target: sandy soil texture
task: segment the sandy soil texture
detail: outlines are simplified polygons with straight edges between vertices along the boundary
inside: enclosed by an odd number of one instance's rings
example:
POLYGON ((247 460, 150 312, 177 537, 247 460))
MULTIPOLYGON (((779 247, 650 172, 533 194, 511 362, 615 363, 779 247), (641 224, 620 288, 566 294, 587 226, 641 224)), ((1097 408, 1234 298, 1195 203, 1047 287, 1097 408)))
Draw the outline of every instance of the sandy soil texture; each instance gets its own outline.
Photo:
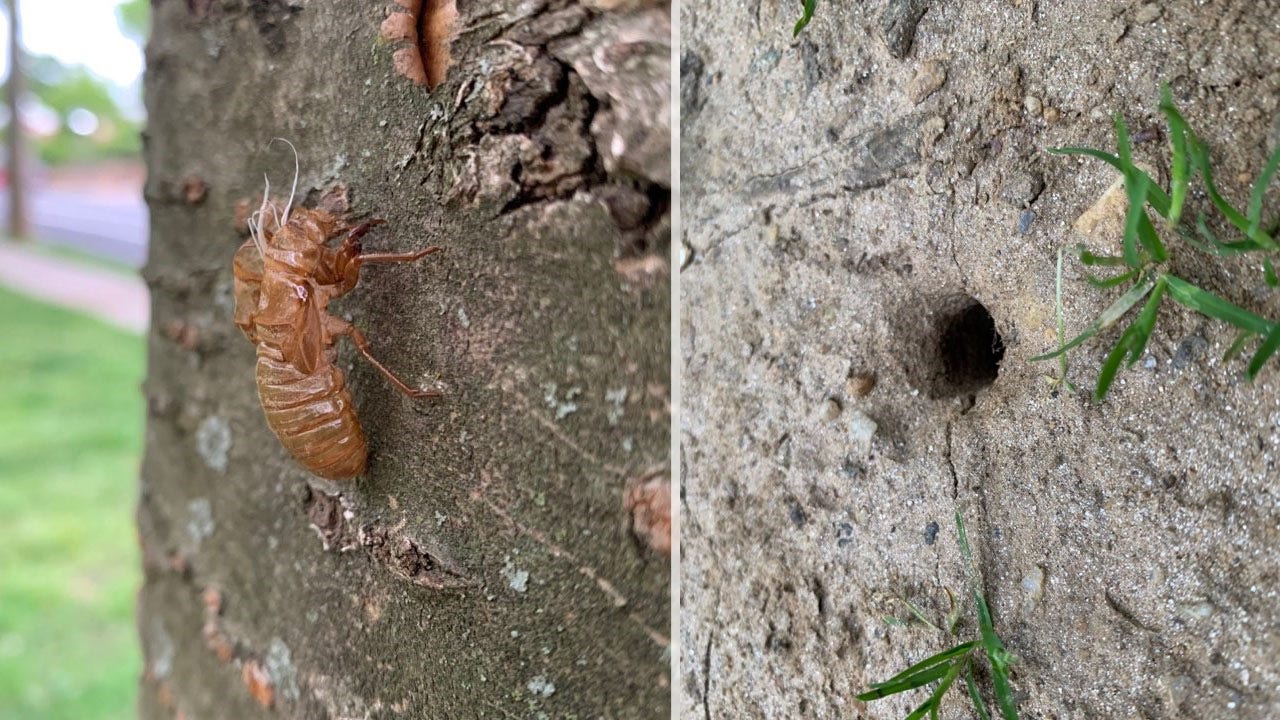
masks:
MULTIPOLYGON (((1170 156, 1157 101, 1162 81, 1209 145, 1223 192, 1239 206, 1280 135, 1280 2, 1126 2, 999 0, 824 2, 800 39, 790 38, 798 2, 687 0, 682 6, 682 459, 682 717, 902 718, 924 694, 862 704, 857 692, 946 646, 947 639, 923 626, 890 627, 884 615, 905 616, 903 597, 940 619, 966 582, 952 519, 957 508, 966 516, 998 630, 1019 659, 1013 684, 1025 718, 1271 718, 1280 716, 1280 469, 1280 365, 1247 383, 1244 359, 1222 360, 1232 329, 1171 304, 1165 307, 1148 350, 1100 405, 1088 396, 1116 329, 1072 355, 1068 377, 1086 391, 1061 393, 1049 382, 1058 366, 1028 359, 1054 346, 1054 272, 1058 248, 1084 243, 1099 251, 1116 249, 1123 202, 1094 208, 1118 175, 1100 161, 1050 156, 1044 148, 1068 144, 1114 149, 1111 113, 1122 112, 1140 139, 1135 157, 1167 183, 1170 156)), ((1257 262, 1222 263, 1171 240, 1172 270, 1261 315, 1280 318, 1280 296, 1267 288, 1257 262)), ((1118 294, 1089 287, 1077 262, 1067 260, 1065 286, 1067 332, 1081 330, 1118 294)), ((942 716, 973 717, 957 692, 942 716)), ((1266 197, 1271 218, 1280 212, 1279 183, 1266 197)), ((1190 208, 1208 207, 1198 183, 1190 208)))

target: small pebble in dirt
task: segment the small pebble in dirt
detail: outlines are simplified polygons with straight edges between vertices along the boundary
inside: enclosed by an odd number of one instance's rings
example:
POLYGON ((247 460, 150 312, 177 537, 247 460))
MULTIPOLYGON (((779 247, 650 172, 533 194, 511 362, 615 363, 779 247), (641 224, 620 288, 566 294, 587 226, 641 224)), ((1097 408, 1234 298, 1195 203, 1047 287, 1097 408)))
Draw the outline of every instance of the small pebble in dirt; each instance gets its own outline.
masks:
POLYGON ((1157 360, 1153 357, 1149 356, 1144 359, 1143 365, 1144 369, 1151 370, 1155 369, 1157 365, 1157 360))
POLYGON ((1024 235, 1028 234, 1030 227, 1035 218, 1035 213, 1029 209, 1022 212, 1019 218, 1018 227, 1018 233, 1024 235))
POLYGON ((1150 23, 1160 17, 1161 10, 1158 4, 1154 3, 1149 3, 1139 7, 1134 16, 1135 23, 1140 24, 1150 23))
POLYGON ((939 524, 935 521, 931 521, 927 525, 924 531, 924 541, 926 545, 932 545, 935 543, 937 535, 939 531, 939 524))
POLYGON ((1030 116, 1038 116, 1041 114, 1043 107, 1042 101, 1038 97, 1029 95, 1024 98, 1024 107, 1030 116))
POLYGON ((1010 175, 1001 188, 1000 197, 1005 203, 1020 209, 1028 207, 1043 191, 1045 186, 1042 178, 1037 174, 1025 171, 1020 171, 1010 175))
POLYGON ((842 410, 839 400, 833 397, 828 397, 823 404, 823 415, 825 419, 829 421, 838 418, 842 410))
POLYGON ((795 527, 801 527, 806 523, 808 518, 806 513, 796 500, 788 500, 788 512, 790 520, 795 527))
POLYGON ((947 78, 945 67, 940 63, 934 60, 928 60, 921 64, 908 86, 908 93, 912 101, 918 105, 943 86, 947 78))
POLYGON ((1184 339, 1180 343, 1171 362, 1172 366, 1178 370, 1182 370, 1206 349, 1209 345, 1206 339, 1197 333, 1184 339))
POLYGON ((850 433, 849 439, 854 447, 854 452, 864 459, 871 454, 872 439, 877 429, 877 423, 864 414, 855 410, 851 414, 849 427, 850 433))
POLYGON ((843 461, 841 467, 841 472, 849 479, 854 479, 862 475, 865 469, 862 463, 851 455, 847 455, 843 461))
POLYGON ((850 393, 856 397, 864 397, 868 395, 876 385, 877 379, 875 374, 870 372, 852 372, 848 377, 847 387, 850 393))
POLYGON ((844 522, 840 522, 837 528, 837 543, 838 547, 845 547, 853 542, 853 527, 850 523, 844 522))
POLYGON ((1046 122, 1053 125, 1059 121, 1061 114, 1058 108, 1050 106, 1045 108, 1043 112, 1043 116, 1046 122))
POLYGON ((1024 601, 1024 609, 1028 612, 1033 611, 1043 597, 1043 585, 1045 577, 1045 571, 1038 566, 1033 566, 1021 580, 1021 588, 1026 594, 1024 601))

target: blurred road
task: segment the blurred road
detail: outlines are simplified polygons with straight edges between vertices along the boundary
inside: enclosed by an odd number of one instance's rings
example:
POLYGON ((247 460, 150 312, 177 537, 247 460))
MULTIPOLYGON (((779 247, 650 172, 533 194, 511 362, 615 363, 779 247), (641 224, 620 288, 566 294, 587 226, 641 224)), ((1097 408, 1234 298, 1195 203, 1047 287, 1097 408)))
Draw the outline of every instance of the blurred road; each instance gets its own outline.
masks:
MULTIPOLYGON (((99 193, 71 190, 34 188, 28 196, 28 210, 32 225, 32 235, 41 241, 63 245, 140 268, 145 263, 148 232, 148 216, 145 204, 140 196, 129 193, 99 193)), ((0 191, 0 223, 8 222, 7 189, 0 191)))
POLYGON ((145 332, 148 325, 149 313, 148 290, 140 277, 105 270, 45 255, 12 243, 0 243, 0 284, 22 294, 88 314, 135 333, 145 332))

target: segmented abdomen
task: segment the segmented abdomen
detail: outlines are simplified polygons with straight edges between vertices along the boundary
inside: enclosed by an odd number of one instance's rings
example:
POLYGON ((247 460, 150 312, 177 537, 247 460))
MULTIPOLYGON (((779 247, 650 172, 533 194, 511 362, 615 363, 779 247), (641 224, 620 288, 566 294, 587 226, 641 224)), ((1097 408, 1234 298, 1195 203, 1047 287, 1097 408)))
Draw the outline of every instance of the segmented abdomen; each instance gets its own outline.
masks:
POLYGON ((269 426, 295 459, 316 475, 335 480, 352 478, 363 473, 366 465, 367 447, 365 437, 356 415, 352 398, 341 370, 327 362, 314 373, 304 374, 289 363, 259 353, 256 372, 259 395, 269 426))

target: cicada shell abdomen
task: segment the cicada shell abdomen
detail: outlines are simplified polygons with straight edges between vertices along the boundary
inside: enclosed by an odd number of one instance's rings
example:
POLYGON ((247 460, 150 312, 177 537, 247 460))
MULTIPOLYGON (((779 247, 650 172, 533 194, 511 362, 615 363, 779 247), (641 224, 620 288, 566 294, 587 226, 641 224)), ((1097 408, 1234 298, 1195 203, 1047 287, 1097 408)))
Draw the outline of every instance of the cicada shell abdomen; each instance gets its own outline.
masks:
POLYGON ((283 445, 298 462, 316 475, 333 480, 351 479, 364 473, 367 457, 366 439, 356 414, 353 399, 346 385, 342 371, 330 362, 313 373, 303 373, 292 364, 260 353, 257 364, 257 381, 259 396, 269 426, 283 445))

